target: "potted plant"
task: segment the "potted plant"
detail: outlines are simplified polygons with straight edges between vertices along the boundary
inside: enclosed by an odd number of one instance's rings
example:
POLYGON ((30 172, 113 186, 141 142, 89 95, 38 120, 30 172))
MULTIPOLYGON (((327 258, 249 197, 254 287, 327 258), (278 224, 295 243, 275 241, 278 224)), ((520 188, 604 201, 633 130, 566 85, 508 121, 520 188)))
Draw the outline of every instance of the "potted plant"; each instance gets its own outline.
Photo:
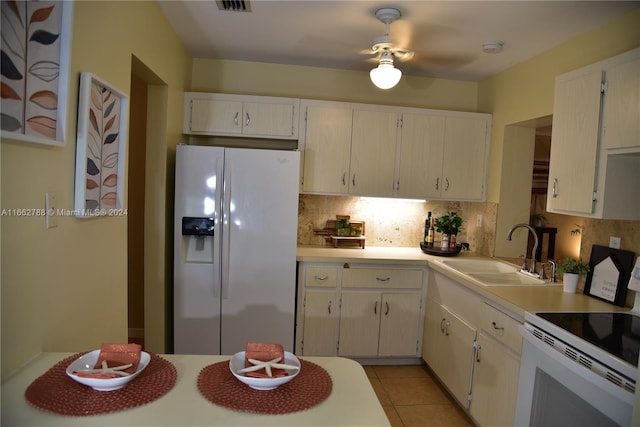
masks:
POLYGON ((456 246, 456 236, 461 228, 463 220, 455 211, 451 211, 435 219, 434 226, 436 231, 442 234, 441 248, 446 249, 456 246))
POLYGON ((557 271, 563 275, 563 282, 564 292, 571 293, 575 293, 580 276, 585 275, 590 271, 590 266, 579 259, 568 257, 559 262, 557 271))

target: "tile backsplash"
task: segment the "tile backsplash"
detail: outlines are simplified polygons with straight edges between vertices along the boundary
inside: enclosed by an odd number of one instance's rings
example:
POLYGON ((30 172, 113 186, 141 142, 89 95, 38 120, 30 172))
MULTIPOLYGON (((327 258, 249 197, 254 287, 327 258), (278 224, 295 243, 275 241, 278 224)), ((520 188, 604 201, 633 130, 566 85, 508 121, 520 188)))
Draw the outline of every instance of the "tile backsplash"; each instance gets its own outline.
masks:
MULTIPOLYGON (((404 200, 373 198, 364 198, 349 196, 331 196, 300 194, 299 199, 298 230, 298 245, 326 245, 324 238, 314 234, 314 230, 324 228, 327 220, 335 219, 335 215, 350 215, 352 219, 366 221, 366 246, 379 246, 418 247, 424 232, 424 222, 429 210, 437 217, 451 210, 456 211, 464 220, 463 227, 458 236, 458 242, 469 242, 472 251, 487 256, 493 256, 496 231, 497 204, 486 202, 408 201, 404 200), (482 214, 482 225, 478 228, 476 221, 478 214, 482 214)), ((575 217, 568 217, 570 224, 574 229, 576 224, 583 228, 580 236, 571 236, 567 231, 559 234, 557 239, 579 239, 580 256, 585 260, 589 260, 592 244, 608 246, 610 236, 622 236, 622 249, 633 251, 636 256, 640 255, 640 221, 603 220, 575 217)))
POLYGON ((432 215, 436 217, 448 211, 456 211, 464 220, 457 242, 468 242, 472 250, 478 253, 491 256, 493 251, 497 206, 491 203, 452 202, 436 201, 416 201, 375 198, 364 198, 348 196, 328 196, 301 194, 299 198, 298 233, 298 245, 325 245, 324 236, 314 235, 314 230, 323 229, 327 220, 335 219, 335 215, 350 215, 352 220, 360 220, 365 222, 366 246, 375 246, 417 247, 424 236, 424 225, 428 210, 432 211, 432 215), (482 227, 476 227, 477 214, 483 214, 482 227))

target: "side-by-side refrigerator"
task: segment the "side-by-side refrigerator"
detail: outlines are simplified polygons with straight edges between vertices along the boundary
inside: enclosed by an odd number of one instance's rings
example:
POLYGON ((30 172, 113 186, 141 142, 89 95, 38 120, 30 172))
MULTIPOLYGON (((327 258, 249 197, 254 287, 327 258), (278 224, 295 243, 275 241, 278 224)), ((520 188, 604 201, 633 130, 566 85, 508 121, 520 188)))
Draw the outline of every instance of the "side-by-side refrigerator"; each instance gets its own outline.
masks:
POLYGON ((295 151, 230 148, 203 146, 179 145, 176 149, 174 259, 174 352, 178 354, 232 354, 244 350, 247 342, 281 343, 288 351, 293 351, 295 318, 297 219, 298 210, 299 152, 295 151))

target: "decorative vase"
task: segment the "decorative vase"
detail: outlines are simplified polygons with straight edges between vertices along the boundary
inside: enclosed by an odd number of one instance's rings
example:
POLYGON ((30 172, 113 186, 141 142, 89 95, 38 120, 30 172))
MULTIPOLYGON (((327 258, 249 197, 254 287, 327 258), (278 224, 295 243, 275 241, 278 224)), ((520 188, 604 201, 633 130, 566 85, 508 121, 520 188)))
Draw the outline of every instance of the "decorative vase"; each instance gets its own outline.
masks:
POLYGON ((449 250, 450 235, 448 234, 444 234, 443 232, 442 236, 441 245, 441 249, 444 250, 449 250))
POLYGON ((565 293, 576 293, 578 283, 580 276, 579 274, 571 273, 563 273, 563 289, 565 293))

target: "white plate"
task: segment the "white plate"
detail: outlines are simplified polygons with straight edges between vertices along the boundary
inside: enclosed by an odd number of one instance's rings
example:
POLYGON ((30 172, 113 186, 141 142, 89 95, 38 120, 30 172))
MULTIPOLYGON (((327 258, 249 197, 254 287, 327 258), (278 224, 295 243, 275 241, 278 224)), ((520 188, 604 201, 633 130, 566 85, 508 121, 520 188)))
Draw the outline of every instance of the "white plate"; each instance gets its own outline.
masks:
POLYGON ((72 372, 82 370, 93 369, 99 357, 101 350, 95 350, 85 354, 74 361, 67 367, 66 374, 76 381, 82 384, 87 385, 98 391, 110 391, 120 389, 139 375, 142 370, 146 368, 150 361, 150 354, 141 350, 140 359, 136 371, 132 374, 128 376, 108 379, 89 378, 76 375, 72 372))
MULTIPOLYGON (((258 390, 271 390, 294 379, 300 371, 300 369, 289 369, 285 371, 289 374, 287 376, 275 378, 262 378, 248 377, 243 373, 239 373, 237 372, 245 367, 245 351, 234 354, 230 360, 229 365, 232 374, 240 381, 248 385, 252 388, 258 390)), ((297 357, 291 353, 285 351, 285 361, 280 363, 301 367, 301 363, 297 357)))

